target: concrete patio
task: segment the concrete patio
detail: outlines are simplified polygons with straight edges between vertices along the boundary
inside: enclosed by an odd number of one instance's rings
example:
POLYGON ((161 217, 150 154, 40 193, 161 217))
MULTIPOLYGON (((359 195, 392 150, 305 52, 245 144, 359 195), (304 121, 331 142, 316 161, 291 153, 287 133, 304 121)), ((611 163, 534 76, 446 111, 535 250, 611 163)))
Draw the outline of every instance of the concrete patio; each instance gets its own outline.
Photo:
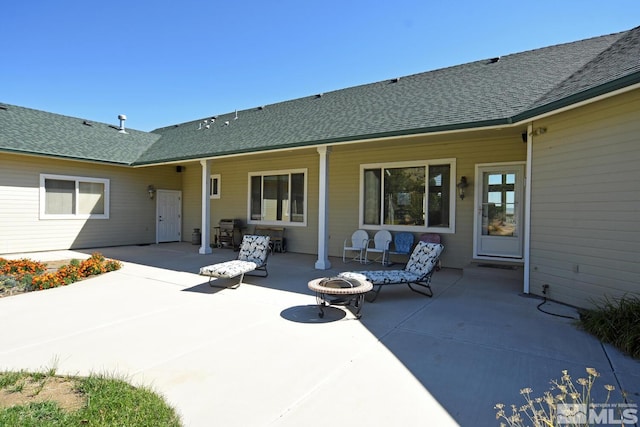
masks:
MULTIPOLYGON (((3 256, 7 258, 27 257, 45 261, 87 257, 94 251, 123 262, 123 269, 65 287, 0 299, 0 320, 4 327, 0 344, 0 369, 40 370, 55 366, 60 374, 110 373, 126 377, 131 383, 149 385, 179 411, 185 426, 361 426, 424 425, 498 426, 493 405, 499 402, 520 406, 525 403, 518 390, 531 386, 534 396, 541 396, 566 368, 574 379, 585 376, 585 367, 593 367, 602 374, 596 383, 596 398, 603 397, 606 383, 628 391, 633 402, 640 400, 640 364, 576 328, 572 320, 539 312, 540 299, 522 295, 522 271, 481 267, 436 272, 433 280, 434 298, 427 298, 412 292, 405 285, 384 288, 375 303, 365 303, 360 321, 342 307, 331 307, 320 320, 313 293, 306 287, 309 280, 363 267, 332 258, 332 271, 314 270, 315 256, 290 253, 274 254, 269 259, 269 277, 245 276, 244 284, 236 289, 213 289, 197 271, 203 265, 234 258, 237 254, 227 249, 215 249, 212 255, 198 255, 198 247, 184 242, 158 245, 105 248, 3 256)), ((576 318, 576 309, 548 302, 544 310, 576 318)), ((617 390, 611 401, 622 402, 617 390)))

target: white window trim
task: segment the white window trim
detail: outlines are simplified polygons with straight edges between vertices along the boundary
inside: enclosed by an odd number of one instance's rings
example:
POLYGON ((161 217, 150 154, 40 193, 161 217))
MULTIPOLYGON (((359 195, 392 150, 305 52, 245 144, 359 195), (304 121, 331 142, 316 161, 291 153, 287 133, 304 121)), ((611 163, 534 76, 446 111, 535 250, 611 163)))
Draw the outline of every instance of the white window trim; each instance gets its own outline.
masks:
MULTIPOLYGON (((39 206, 40 212, 39 219, 109 219, 110 205, 110 180, 108 179, 64 175, 44 174, 40 174, 40 186, 39 191, 40 195, 39 206), (76 205, 79 200, 78 194, 80 182, 85 182, 100 183, 104 185, 104 214, 46 214, 46 199, 45 180, 47 179, 73 181, 75 182, 76 200, 76 205)), ((75 210, 77 213, 77 204, 75 210)))
POLYGON ((220 199, 221 197, 221 175, 219 174, 211 174, 210 177, 210 199, 220 199), (213 180, 217 180, 218 185, 217 186, 217 191, 216 193, 212 192, 214 191, 213 180))
POLYGON ((383 229, 391 231, 427 232, 446 234, 451 234, 455 233, 456 203, 456 158, 445 158, 443 159, 435 159, 415 161, 362 164, 360 165, 359 188, 359 209, 358 218, 359 228, 373 230, 378 230, 383 229), (449 191, 449 201, 450 223, 449 227, 440 227, 387 225, 383 224, 379 225, 364 224, 363 220, 364 216, 364 173, 366 169, 381 168, 393 168, 416 167, 425 166, 428 175, 429 166, 445 165, 444 164, 450 165, 451 183, 449 191))
POLYGON ((248 174, 247 201, 247 224, 266 225, 294 227, 306 227, 308 218, 308 169, 304 168, 300 169, 290 169, 266 171, 251 172, 248 174), (280 221, 251 220, 251 178, 255 176, 261 176, 282 175, 287 174, 289 175, 301 172, 304 176, 304 203, 303 205, 304 213, 302 222, 280 221))

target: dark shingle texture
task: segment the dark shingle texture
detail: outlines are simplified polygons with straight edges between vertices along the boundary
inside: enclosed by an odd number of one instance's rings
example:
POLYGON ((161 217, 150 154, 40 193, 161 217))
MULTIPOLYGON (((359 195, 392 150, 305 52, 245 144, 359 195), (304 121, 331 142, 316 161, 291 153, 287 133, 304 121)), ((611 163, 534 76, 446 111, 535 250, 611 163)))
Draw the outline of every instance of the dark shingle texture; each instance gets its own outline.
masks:
POLYGON ((64 158, 130 165, 146 150, 159 139, 159 135, 127 129, 125 134, 119 133, 118 129, 103 123, 91 122, 76 118, 0 103, 0 151, 28 154, 36 154, 64 158))
MULTIPOLYGON (((576 72, 560 83, 531 106, 532 110, 538 107, 574 97, 597 87, 604 86, 610 91, 616 87, 608 87, 627 78, 635 76, 640 72, 640 27, 625 33, 614 43, 590 61, 576 72)), ((626 85, 630 82, 625 82, 621 85, 626 85)))
POLYGON ((237 112, 219 115, 213 124, 209 116, 206 129, 203 119, 158 129, 150 133, 128 130, 129 135, 122 135, 106 124, 83 125, 82 120, 13 106, 0 111, 0 150, 48 155, 115 163, 139 165, 228 155, 380 137, 509 124, 622 87, 640 82, 640 27, 629 31, 505 56, 496 61, 485 60, 302 98, 237 112))

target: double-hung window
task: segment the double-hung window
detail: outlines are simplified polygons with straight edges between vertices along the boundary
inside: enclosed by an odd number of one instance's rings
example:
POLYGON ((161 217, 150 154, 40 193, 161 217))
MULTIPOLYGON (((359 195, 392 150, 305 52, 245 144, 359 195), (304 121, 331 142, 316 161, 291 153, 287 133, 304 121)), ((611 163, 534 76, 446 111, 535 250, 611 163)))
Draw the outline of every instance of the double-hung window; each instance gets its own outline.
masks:
POLYGON ((274 171, 254 173, 249 173, 249 213, 248 218, 250 223, 258 223, 277 224, 284 223, 306 225, 307 186, 306 181, 306 169, 300 170, 274 171))
POLYGON ((45 219, 109 219, 109 179, 41 174, 40 179, 40 218, 45 219))
POLYGON ((360 226, 366 228, 382 228, 400 230, 450 232, 454 232, 455 170, 455 161, 451 159, 411 162, 361 165, 360 226))

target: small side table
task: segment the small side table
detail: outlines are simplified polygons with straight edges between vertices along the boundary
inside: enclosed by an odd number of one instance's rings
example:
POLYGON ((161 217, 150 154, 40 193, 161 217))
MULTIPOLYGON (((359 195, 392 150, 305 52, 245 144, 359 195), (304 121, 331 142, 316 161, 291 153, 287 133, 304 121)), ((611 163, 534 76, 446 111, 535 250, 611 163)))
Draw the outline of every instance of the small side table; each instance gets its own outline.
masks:
POLYGON ((352 301, 356 310, 355 315, 358 320, 361 316, 361 310, 364 303, 364 298, 365 294, 373 289, 373 285, 368 281, 364 280, 348 279, 337 277, 325 278, 314 279, 308 282, 308 288, 316 292, 316 298, 319 309, 319 318, 324 317, 324 306, 333 305, 350 305, 352 301), (327 298, 328 294, 336 297, 332 299, 327 298))

